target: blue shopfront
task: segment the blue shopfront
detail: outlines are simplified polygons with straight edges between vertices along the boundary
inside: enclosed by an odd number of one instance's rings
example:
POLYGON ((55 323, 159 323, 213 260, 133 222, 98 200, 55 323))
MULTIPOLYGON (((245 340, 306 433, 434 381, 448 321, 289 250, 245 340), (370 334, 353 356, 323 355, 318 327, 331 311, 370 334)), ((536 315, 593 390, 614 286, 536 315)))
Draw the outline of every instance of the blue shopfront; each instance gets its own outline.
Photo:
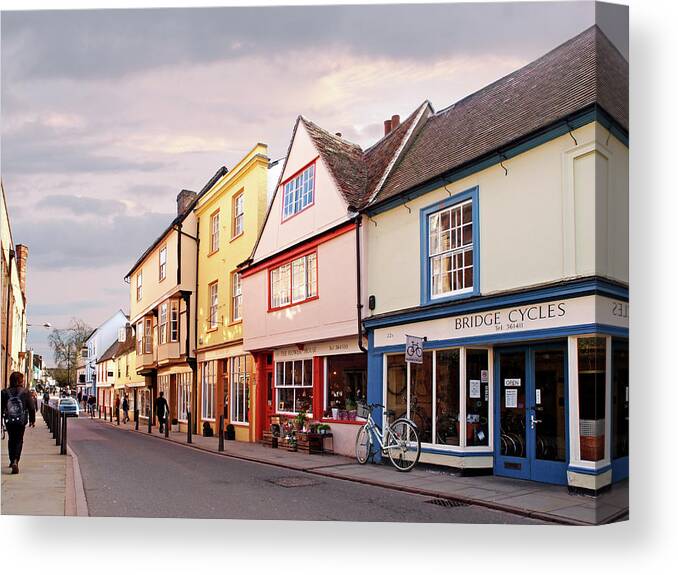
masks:
POLYGON ((383 314, 365 320, 369 344, 368 381, 368 401, 384 404, 398 416, 407 414, 418 426, 422 444, 421 462, 534 481, 564 485, 595 491, 628 476, 628 291, 623 287, 597 279, 559 284, 554 287, 424 307, 399 313, 383 314), (426 337, 422 363, 405 362, 405 336, 426 337))

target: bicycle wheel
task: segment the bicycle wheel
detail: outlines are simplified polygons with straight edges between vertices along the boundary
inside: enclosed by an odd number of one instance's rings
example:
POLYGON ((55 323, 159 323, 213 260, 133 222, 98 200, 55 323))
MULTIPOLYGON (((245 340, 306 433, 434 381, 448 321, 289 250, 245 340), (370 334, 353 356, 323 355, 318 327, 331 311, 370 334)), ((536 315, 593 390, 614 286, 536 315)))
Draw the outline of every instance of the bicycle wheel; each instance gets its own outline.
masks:
POLYGON ((361 464, 365 464, 368 460, 371 454, 371 449, 372 441, 369 429, 367 425, 363 425, 358 432, 356 439, 356 455, 357 461, 361 464))
POLYGON ((397 470, 405 472, 411 470, 417 463, 419 459, 421 448, 419 436, 416 428, 410 421, 403 419, 398 419, 389 428, 385 442, 385 448, 392 463, 397 470))

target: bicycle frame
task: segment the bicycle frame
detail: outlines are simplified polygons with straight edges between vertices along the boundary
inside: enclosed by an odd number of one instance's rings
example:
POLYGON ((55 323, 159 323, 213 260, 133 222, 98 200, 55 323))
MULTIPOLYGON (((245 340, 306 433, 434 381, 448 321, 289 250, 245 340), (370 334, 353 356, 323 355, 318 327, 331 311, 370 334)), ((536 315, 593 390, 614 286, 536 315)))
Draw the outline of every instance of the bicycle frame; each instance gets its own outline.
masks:
MULTIPOLYGON (((369 414, 366 423, 367 428, 371 435, 375 437, 379 445, 382 452, 384 452, 401 447, 397 444, 388 446, 384 445, 384 440, 387 436, 390 424, 386 415, 386 411, 384 408, 383 413, 384 427, 383 431, 372 418, 371 411, 369 414)), ((404 420, 410 422, 416 429, 416 425, 410 420, 406 418, 399 418, 395 421, 404 420)))

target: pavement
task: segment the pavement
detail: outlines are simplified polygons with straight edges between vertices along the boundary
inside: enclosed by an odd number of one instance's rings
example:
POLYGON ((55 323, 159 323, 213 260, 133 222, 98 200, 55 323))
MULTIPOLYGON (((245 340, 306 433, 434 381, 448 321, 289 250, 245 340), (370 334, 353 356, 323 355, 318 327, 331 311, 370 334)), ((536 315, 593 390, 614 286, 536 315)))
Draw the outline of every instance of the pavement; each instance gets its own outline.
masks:
POLYGON ((19 466, 20 474, 12 475, 8 463, 7 438, 3 439, 1 449, 2 454, 1 513, 6 515, 60 516, 69 515, 87 515, 86 502, 82 491, 78 465, 72 455, 60 455, 60 451, 41 416, 37 414, 35 427, 26 427, 23 448, 19 466))
POLYGON ((627 519, 629 506, 628 481, 619 482, 597 496, 570 493, 566 487, 488 475, 466 476, 444 469, 421 465, 407 473, 398 472, 388 464, 357 464, 355 459, 337 455, 312 455, 267 447, 259 444, 225 441, 223 453, 218 451, 218 438, 208 438, 193 434, 191 445, 187 445, 187 434, 171 432, 168 439, 153 426, 151 434, 140 422, 139 431, 134 431, 134 423, 118 425, 98 418, 91 421, 124 432, 140 434, 157 440, 182 444, 186 447, 240 460, 266 464, 311 475, 343 480, 448 501, 447 505, 472 505, 546 522, 569 525, 598 525, 627 519))

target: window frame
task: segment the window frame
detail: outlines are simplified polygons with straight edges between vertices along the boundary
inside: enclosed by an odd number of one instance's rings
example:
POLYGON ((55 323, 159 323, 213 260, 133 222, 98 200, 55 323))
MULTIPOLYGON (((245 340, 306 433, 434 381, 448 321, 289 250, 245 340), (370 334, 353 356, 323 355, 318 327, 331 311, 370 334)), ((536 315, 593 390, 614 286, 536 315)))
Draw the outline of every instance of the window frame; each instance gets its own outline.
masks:
POLYGON ((229 390, 229 414, 230 422, 235 424, 244 426, 249 425, 249 404, 250 400, 249 393, 249 386, 251 375, 248 371, 248 356, 245 354, 230 357, 228 363, 230 392, 229 390), (238 405, 237 398, 238 398, 236 386, 242 386, 242 403, 238 405), (240 365, 241 371, 235 371, 236 365, 240 365), (238 418, 235 412, 238 412, 244 417, 238 418), (240 376, 243 376, 244 381, 240 381, 240 376))
POLYGON ((230 285, 231 289, 230 297, 231 303, 230 318, 232 324, 238 323, 242 321, 242 303, 243 299, 242 284, 242 274, 236 270, 236 271, 231 272, 231 281, 230 285), (239 293, 235 294, 236 288, 236 278, 238 278, 239 293), (238 316, 235 312, 237 306, 238 312, 238 316))
POLYGON ((143 355, 151 354, 153 351, 153 333, 152 317, 145 317, 143 321, 144 321, 143 343, 143 355))
POLYGON ((209 421, 215 421, 215 415, 217 372, 217 360, 210 360, 201 363, 201 412, 202 420, 209 421), (207 366, 214 366, 210 368, 206 369, 207 366), (209 392, 209 396, 206 392, 206 388, 209 392))
POLYGON ((244 200, 244 189, 242 189, 234 195, 232 199, 232 209, 231 240, 234 240, 244 234, 244 215, 245 211, 244 200), (241 212, 237 211, 238 202, 241 201, 241 212), (240 230, 238 230, 238 222, 240 222, 240 230))
POLYGON ((191 404, 192 373, 188 372, 185 372, 177 374, 177 420, 183 422, 187 422, 187 413, 190 412, 191 404))
POLYGON ((167 274, 167 244, 164 244, 160 249, 158 254, 159 260, 159 282, 165 281, 167 274), (163 259, 163 253, 164 255, 164 262, 163 259))
MULTIPOLYGON (((282 189, 281 204, 281 222, 283 223, 289 220, 313 206, 315 202, 315 196, 317 173, 317 165, 316 167, 318 156, 312 160, 312 161, 305 165, 280 184, 282 189), (303 189, 303 173, 312 168, 313 170, 313 180, 310 192, 311 197, 310 202, 300 209, 287 214, 286 213, 286 199, 287 195, 286 190, 286 186, 298 178, 302 178, 302 183, 299 189, 303 189)), ((293 197, 292 205, 295 206, 297 202, 293 197)))
POLYGON ((158 311, 158 339, 159 345, 162 345, 168 343, 167 331, 169 318, 169 309, 168 302, 166 301, 160 304, 158 311))
POLYGON ((175 299, 171 299, 169 307, 169 335, 168 342, 175 343, 179 341, 179 317, 180 313, 179 306, 179 300, 175 299))
POLYGON ((306 414, 310 418, 315 417, 312 411, 313 407, 313 396, 316 392, 315 387, 315 374, 314 359, 312 358, 301 358, 278 361, 274 360, 273 365, 273 369, 275 396, 275 413, 286 415, 295 415, 299 413, 294 410, 296 403, 296 394, 298 389, 311 389, 311 402, 306 414), (280 410, 279 389, 293 389, 293 411, 280 410), (285 364, 292 363, 292 385, 287 385, 284 381, 281 385, 278 380, 278 364, 282 364, 283 379, 285 379, 285 364), (294 385, 294 379, 295 363, 300 363, 302 367, 301 376, 302 385, 294 385), (310 385, 304 385, 305 366, 306 362, 310 362, 311 378, 310 385))
POLYGON ((208 284, 208 327, 209 325, 208 331, 212 331, 218 329, 219 324, 218 319, 218 279, 208 284), (214 288, 214 295, 212 291, 214 288))
POLYGON ((208 257, 219 251, 220 243, 220 209, 218 209, 210 215, 209 225, 210 237, 210 249, 208 255, 208 257))
POLYGON ((424 207, 420 211, 420 301, 421 305, 457 300, 475 296, 480 294, 480 240, 479 217, 479 188, 476 186, 424 207), (432 286, 432 271, 430 249, 430 216, 470 201, 471 205, 472 231, 472 246, 473 284, 472 288, 454 291, 439 295, 433 296, 431 292, 432 286))
POLYGON ((268 312, 276 311, 308 302, 319 298, 318 249, 313 249, 277 264, 273 267, 267 268, 268 280, 268 312), (289 285, 287 303, 275 306, 273 304, 273 273, 285 267, 289 267, 289 285), (303 299, 294 300, 294 262, 300 260, 304 260, 304 276, 306 295, 303 299), (314 256, 315 262, 315 294, 308 296, 309 277, 307 260, 310 256, 314 256))
POLYGON ((142 269, 137 272, 136 277, 136 292, 137 302, 142 300, 143 292, 143 271, 142 269))

